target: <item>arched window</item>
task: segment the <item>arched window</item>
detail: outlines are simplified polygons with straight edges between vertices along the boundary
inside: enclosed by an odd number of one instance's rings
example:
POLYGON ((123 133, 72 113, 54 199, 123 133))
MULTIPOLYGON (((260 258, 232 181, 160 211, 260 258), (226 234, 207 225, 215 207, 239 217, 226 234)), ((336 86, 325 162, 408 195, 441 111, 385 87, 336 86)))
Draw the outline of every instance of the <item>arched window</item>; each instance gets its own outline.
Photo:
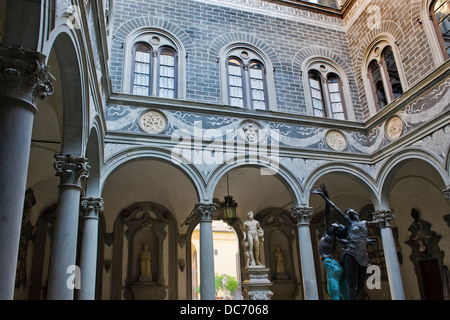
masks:
POLYGON ((227 66, 228 74, 228 91, 229 105, 243 108, 247 107, 256 110, 266 110, 267 106, 265 72, 264 66, 260 61, 254 60, 249 61, 246 65, 242 59, 232 56, 228 58, 227 66))
POLYGON ((159 58, 158 60, 159 64, 158 79, 157 88, 159 97, 170 98, 176 98, 176 65, 177 55, 175 50, 169 47, 162 47, 159 51, 159 58))
POLYGON ((144 95, 151 95, 152 69, 152 51, 151 47, 144 43, 138 43, 134 46, 133 53, 133 67, 132 69, 133 79, 131 87, 131 91, 133 94, 144 95))
POLYGON ((179 47, 176 42, 164 34, 153 32, 143 32, 131 39, 126 44, 132 48, 132 53, 131 57, 126 57, 124 62, 127 72, 125 77, 123 86, 133 94, 166 98, 178 98, 180 94, 180 76, 179 47))
POLYGON ((398 62, 398 54, 391 45, 394 41, 390 37, 386 36, 375 41, 368 51, 366 57, 366 63, 362 66, 364 67, 363 74, 367 75, 364 79, 365 88, 367 93, 369 110, 374 113, 382 109, 399 97, 404 93, 405 85, 402 67, 398 62))
POLYGON ((266 97, 265 72, 263 64, 258 61, 251 61, 248 68, 249 72, 249 79, 251 95, 251 108, 257 110, 265 110, 267 107, 266 101, 267 101, 266 97))
POLYGON ((431 19, 435 28, 436 33, 438 37, 441 48, 445 59, 448 59, 450 55, 450 0, 436 0, 432 1, 429 9, 431 19))
POLYGON ((324 103, 323 92, 323 88, 321 76, 317 71, 310 71, 308 74, 311 96, 313 111, 313 115, 315 116, 326 117, 326 112, 324 103))
POLYGON ((347 118, 346 113, 342 84, 341 80, 338 75, 332 73, 328 75, 327 84, 330 101, 330 106, 332 118, 345 120, 347 118))
MULTIPOLYGON (((346 79, 341 68, 324 58, 322 59, 313 59, 304 63, 304 68, 307 73, 306 92, 307 106, 311 115, 322 117, 328 117, 336 119, 347 120, 349 117, 347 110, 351 105, 351 99, 348 86, 344 83, 349 81, 347 80, 343 81, 343 77, 346 79)), ((352 113, 352 119, 355 117, 352 113)))
POLYGON ((227 67, 228 73, 228 89, 229 105, 243 108, 245 106, 244 99, 243 74, 243 65, 242 60, 232 57, 228 59, 227 67))
POLYGON ((403 90, 399 73, 392 48, 390 46, 386 46, 383 50, 380 56, 380 60, 375 59, 370 62, 368 70, 372 85, 372 90, 374 97, 376 106, 378 110, 382 109, 389 103, 403 94, 403 90))
POLYGON ((220 64, 221 86, 221 98, 223 103, 231 106, 256 110, 276 110, 276 104, 273 75, 273 68, 266 56, 250 46, 245 46, 242 44, 234 44, 223 49, 220 54, 219 58, 220 64))

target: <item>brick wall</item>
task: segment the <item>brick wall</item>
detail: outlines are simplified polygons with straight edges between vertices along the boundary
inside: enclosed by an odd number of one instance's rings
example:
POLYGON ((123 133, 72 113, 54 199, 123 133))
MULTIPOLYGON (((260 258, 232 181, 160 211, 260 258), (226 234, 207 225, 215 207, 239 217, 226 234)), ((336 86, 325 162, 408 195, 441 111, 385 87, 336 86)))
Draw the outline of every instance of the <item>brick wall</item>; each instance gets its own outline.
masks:
POLYGON ((358 82, 358 88, 361 98, 362 110, 364 110, 364 118, 368 118, 367 99, 363 84, 360 78, 362 74, 361 70, 363 62, 364 54, 369 48, 370 43, 378 36, 384 33, 390 34, 397 42, 401 61, 396 62, 402 64, 407 83, 407 88, 411 88, 415 84, 422 79, 436 67, 434 63, 428 40, 423 25, 417 21, 420 17, 421 0, 396 1, 388 0, 375 0, 367 1, 359 0, 357 4, 361 7, 355 6, 346 18, 348 42, 354 65, 355 74, 358 82), (371 6, 377 6, 380 11, 380 16, 379 24, 373 29, 374 12, 367 8, 371 6), (357 17, 351 25, 349 21, 358 13, 357 17))
POLYGON ((148 23, 155 24, 173 33, 182 40, 188 54, 186 65, 186 98, 193 101, 213 103, 220 103, 220 86, 219 65, 217 61, 217 51, 226 43, 236 39, 256 46, 268 56, 275 68, 274 79, 278 111, 300 114, 306 114, 305 95, 300 70, 297 66, 301 64, 305 48, 311 48, 310 54, 316 54, 320 49, 329 56, 337 59, 343 69, 347 71, 352 84, 352 94, 355 113, 358 119, 362 119, 364 113, 361 107, 352 67, 352 61, 344 30, 338 31, 289 19, 279 18, 234 8, 230 8, 189 0, 141 1, 143 0, 115 0, 114 5, 114 36, 110 64, 111 77, 114 91, 120 93, 121 87, 124 54, 120 40, 133 29, 148 23))

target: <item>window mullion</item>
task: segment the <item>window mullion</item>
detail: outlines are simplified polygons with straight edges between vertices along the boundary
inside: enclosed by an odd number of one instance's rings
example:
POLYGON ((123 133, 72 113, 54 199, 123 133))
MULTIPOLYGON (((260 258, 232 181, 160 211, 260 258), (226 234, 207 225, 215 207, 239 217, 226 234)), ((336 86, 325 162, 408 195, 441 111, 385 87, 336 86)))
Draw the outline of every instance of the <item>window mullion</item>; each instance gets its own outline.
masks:
POLYGON ((387 104, 391 103, 393 99, 392 87, 390 82, 388 76, 386 65, 384 58, 381 58, 381 60, 377 62, 379 67, 381 78, 383 83, 383 87, 387 102, 387 104))
POLYGON ((244 77, 243 81, 244 101, 244 108, 250 108, 252 104, 251 87, 250 80, 249 67, 248 63, 244 63, 243 66, 243 77, 244 77))
POLYGON ((160 69, 159 61, 159 57, 158 50, 155 50, 153 53, 153 63, 154 69, 152 73, 152 95, 157 96, 158 94, 159 80, 158 82, 159 74, 159 67, 160 69))

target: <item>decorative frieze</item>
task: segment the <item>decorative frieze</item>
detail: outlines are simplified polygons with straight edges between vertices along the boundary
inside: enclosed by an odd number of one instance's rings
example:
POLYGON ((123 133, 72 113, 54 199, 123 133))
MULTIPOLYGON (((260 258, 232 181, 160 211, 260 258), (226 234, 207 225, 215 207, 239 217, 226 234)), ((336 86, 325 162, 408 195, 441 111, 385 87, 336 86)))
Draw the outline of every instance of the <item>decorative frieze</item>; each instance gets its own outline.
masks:
POLYGON ((6 48, 0 47, 0 97, 4 97, 21 100, 27 103, 35 109, 36 99, 44 99, 53 93, 54 89, 51 82, 53 79, 49 71, 50 68, 44 64, 45 56, 38 52, 18 47, 10 47, 6 48))
POLYGON ((57 154, 54 156, 57 161, 53 164, 56 171, 56 176, 59 176, 61 180, 61 185, 70 185, 81 188, 81 180, 85 179, 89 177, 89 166, 86 158, 78 157, 71 155, 67 155, 57 154))

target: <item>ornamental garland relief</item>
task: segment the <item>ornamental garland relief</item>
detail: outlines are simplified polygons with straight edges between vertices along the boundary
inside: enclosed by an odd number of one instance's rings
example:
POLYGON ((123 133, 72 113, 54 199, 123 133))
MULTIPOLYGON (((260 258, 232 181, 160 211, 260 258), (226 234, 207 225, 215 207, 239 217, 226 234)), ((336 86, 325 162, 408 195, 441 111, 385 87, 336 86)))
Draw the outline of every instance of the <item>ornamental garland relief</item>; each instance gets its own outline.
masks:
POLYGON ((334 130, 329 130, 326 134, 325 139, 328 146, 332 149, 338 151, 342 151, 346 149, 347 145, 347 141, 345 137, 340 131, 334 130))
POLYGON ((167 120, 165 116, 165 115, 160 112, 154 110, 150 110, 142 114, 140 118, 139 122, 141 129, 148 133, 156 134, 160 133, 166 129, 167 125, 167 120))

